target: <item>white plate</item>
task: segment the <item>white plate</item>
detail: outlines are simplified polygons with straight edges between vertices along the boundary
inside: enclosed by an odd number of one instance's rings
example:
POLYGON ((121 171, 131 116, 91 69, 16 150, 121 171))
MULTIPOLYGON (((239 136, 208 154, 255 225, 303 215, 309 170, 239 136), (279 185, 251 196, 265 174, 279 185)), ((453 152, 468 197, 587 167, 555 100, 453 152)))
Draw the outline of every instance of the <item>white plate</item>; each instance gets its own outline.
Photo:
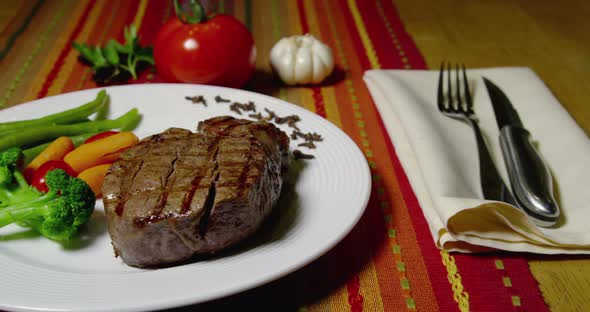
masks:
MULTIPOLYGON (((172 126, 194 129, 200 120, 219 115, 237 115, 229 110, 229 104, 216 104, 214 98, 217 94, 237 102, 254 101, 259 112, 267 108, 282 116, 297 114, 303 119, 297 124, 303 132, 318 132, 325 139, 312 151, 296 146, 301 140, 292 142, 290 146, 315 155, 315 159, 304 161, 305 167, 300 170, 289 195, 282 198, 275 214, 259 233, 241 245, 217 257, 168 268, 153 270, 144 270, 130 267, 114 257, 106 227, 102 204, 98 202, 96 211, 90 224, 76 244, 68 248, 41 237, 32 237, 8 240, 8 235, 21 231, 19 227, 13 225, 0 229, 0 309, 12 310, 133 311, 168 308, 207 301, 243 291, 281 277, 302 267, 325 253, 342 239, 354 226, 364 211, 370 194, 371 184, 370 174, 365 158, 352 140, 339 129, 324 119, 295 105, 267 96, 241 90, 199 85, 173 84, 147 84, 106 88, 111 100, 111 116, 118 116, 136 106, 144 116, 135 133, 141 138, 172 126), (187 101, 184 96, 204 95, 209 107, 187 101)), ((95 98, 97 88, 46 98, 0 111, 0 121, 29 119, 73 107, 95 98)), ((280 126, 290 135, 291 131, 287 126, 280 126)))

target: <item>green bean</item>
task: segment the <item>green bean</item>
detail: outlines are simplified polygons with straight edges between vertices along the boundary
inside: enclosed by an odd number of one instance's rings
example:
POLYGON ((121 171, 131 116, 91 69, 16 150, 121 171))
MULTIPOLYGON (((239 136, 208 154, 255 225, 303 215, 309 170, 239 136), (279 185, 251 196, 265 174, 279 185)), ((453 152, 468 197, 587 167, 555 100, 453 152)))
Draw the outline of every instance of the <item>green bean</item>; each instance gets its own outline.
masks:
POLYGON ((74 108, 35 119, 6 122, 0 123, 0 134, 3 135, 30 128, 39 127, 77 122, 84 119, 103 108, 103 106, 107 105, 108 100, 108 96, 105 90, 100 90, 95 99, 85 104, 74 108))
POLYGON ((123 115, 116 119, 110 119, 63 125, 57 125, 53 124, 27 128, 22 129, 21 131, 13 132, 9 135, 4 135, 0 136, 0 151, 15 146, 30 146, 41 142, 45 142, 60 136, 69 136, 78 135, 83 133, 98 132, 114 129, 119 129, 126 130, 135 126, 141 118, 141 116, 135 107, 123 115))

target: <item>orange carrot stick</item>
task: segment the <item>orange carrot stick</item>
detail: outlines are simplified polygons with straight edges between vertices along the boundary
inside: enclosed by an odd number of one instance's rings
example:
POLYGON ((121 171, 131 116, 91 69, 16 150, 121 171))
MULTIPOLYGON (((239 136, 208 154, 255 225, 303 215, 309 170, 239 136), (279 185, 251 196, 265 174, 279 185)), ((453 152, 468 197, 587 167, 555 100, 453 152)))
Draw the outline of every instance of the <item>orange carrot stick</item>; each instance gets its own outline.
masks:
POLYGON ((98 197, 102 194, 101 189, 104 179, 109 168, 112 164, 102 164, 86 169, 79 173, 77 177, 81 179, 87 183, 94 192, 96 197, 98 197))
POLYGON ((75 171, 79 173, 87 169, 101 164, 113 162, 116 158, 121 150, 133 146, 139 141, 136 135, 131 132, 123 132, 92 142, 83 144, 67 154, 64 158, 65 162, 72 167, 75 171), (112 157, 114 153, 116 157, 112 157))
POLYGON ((25 177, 32 176, 37 169, 42 165, 48 161, 55 160, 61 160, 70 152, 75 148, 74 144, 70 138, 65 136, 61 136, 63 137, 59 137, 52 142, 38 155, 26 166, 23 173, 25 177))

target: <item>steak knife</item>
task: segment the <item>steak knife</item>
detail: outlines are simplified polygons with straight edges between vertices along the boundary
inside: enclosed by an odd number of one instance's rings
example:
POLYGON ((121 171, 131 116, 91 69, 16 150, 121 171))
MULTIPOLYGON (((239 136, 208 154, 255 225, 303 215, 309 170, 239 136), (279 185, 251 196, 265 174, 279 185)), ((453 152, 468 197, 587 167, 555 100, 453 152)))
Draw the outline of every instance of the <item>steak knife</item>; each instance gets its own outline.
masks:
POLYGON ((508 172, 514 196, 518 205, 522 209, 532 218, 536 225, 543 227, 553 226, 558 220, 560 216, 560 209, 553 195, 552 177, 547 165, 533 144, 530 133, 524 126, 517 112, 508 98, 502 90, 490 80, 484 77, 484 82, 491 100, 497 123, 500 130, 500 144, 508 172))

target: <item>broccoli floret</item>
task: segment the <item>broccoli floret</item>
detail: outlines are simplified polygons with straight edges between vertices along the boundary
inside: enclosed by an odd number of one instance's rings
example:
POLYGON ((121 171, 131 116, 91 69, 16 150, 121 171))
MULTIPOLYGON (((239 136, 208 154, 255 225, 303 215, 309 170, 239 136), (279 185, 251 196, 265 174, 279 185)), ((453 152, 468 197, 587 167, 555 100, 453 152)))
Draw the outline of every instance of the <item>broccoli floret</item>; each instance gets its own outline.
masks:
MULTIPOLYGON (((57 241, 65 241, 70 239, 82 225, 88 221, 93 211, 96 199, 92 190, 83 180, 69 176, 64 170, 58 169, 50 171, 46 174, 45 179, 48 189, 48 193, 43 193, 27 184, 17 165, 12 166, 7 162, 5 168, 9 169, 8 174, 13 177, 8 182, 0 183, 0 227, 14 223, 35 229, 44 236, 57 241)), ((10 160, 10 155, 4 155, 8 150, 0 154, 0 161, 10 160)), ((1 162, 0 168, 4 167, 1 162)), ((19 149, 17 155, 21 154, 19 149)))
POLYGON ((6 150, 0 153, 0 207, 5 206, 15 197, 25 197, 29 194, 31 189, 19 169, 21 165, 23 157, 22 151, 19 147, 15 147, 6 150))
POLYGON ((17 166, 19 161, 20 160, 22 156, 22 152, 20 148, 16 147, 12 147, 12 148, 7 149, 1 153, 0 154, 0 165, 5 166, 17 166))
POLYGON ((19 166, 22 159, 22 153, 21 149, 17 147, 13 147, 6 150, 0 153, 0 185, 5 185, 11 183, 13 178, 13 173, 19 166))

